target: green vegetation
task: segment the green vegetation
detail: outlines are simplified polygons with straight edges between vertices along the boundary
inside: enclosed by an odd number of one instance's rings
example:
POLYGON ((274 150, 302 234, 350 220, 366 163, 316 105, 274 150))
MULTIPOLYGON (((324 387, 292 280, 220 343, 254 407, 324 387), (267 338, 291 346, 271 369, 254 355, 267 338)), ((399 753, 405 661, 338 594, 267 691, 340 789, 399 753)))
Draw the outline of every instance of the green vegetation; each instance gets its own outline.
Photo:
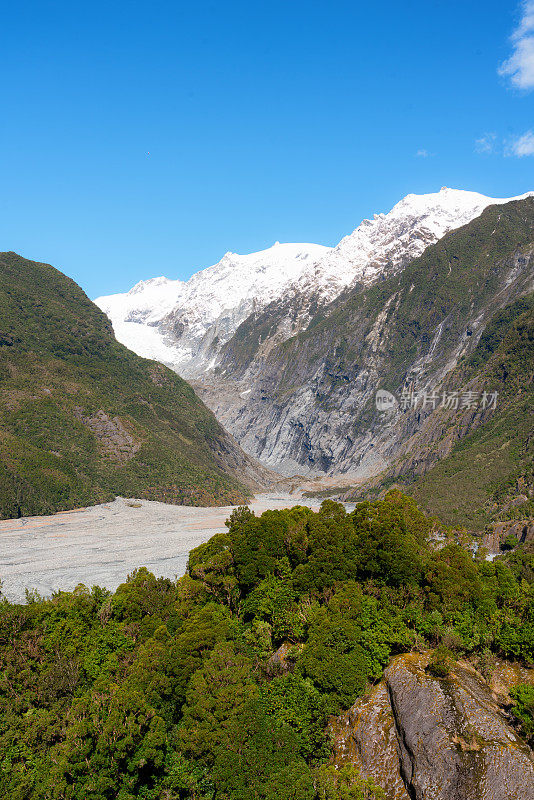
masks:
POLYGON ((458 367, 449 379, 450 385, 465 386, 473 377, 486 392, 498 392, 497 410, 490 419, 458 442, 449 455, 433 467, 410 491, 423 506, 448 524, 465 526, 473 530, 482 530, 491 520, 524 519, 534 515, 534 498, 520 505, 510 507, 510 500, 516 495, 534 488, 534 416, 532 412, 534 400, 534 293, 518 300, 494 316, 469 359, 458 367))
POLYGON ((517 720, 523 732, 527 738, 534 742, 534 686, 529 684, 519 684, 509 692, 514 701, 512 712, 514 716, 517 720))
MULTIPOLYGON (((382 501, 360 503, 352 513, 328 499, 317 514, 304 507, 255 515, 243 507, 228 519, 228 531, 191 551, 187 575, 176 582, 155 578, 142 567, 112 594, 97 587, 57 593, 49 600, 29 596, 27 605, 0 604, 0 798, 20 800, 381 800, 383 793, 349 767, 331 764, 328 717, 348 707, 377 681, 394 654, 437 647, 429 669, 445 677, 450 661, 459 656, 488 662, 496 655, 530 664, 534 662, 534 586, 531 578, 532 556, 521 558, 521 548, 502 559, 478 563, 467 550, 449 541, 438 551, 428 540, 436 525, 405 495, 393 490, 382 501)), ((526 736, 531 736, 532 687, 517 687, 514 712, 526 736)))
POLYGON ((249 493, 235 475, 242 455, 187 383, 161 364, 141 359, 115 340, 110 322, 73 281, 48 265, 28 261, 12 253, 2 253, 0 263, 0 517, 42 514, 106 500, 118 495, 197 505, 243 502, 249 493))
POLYGON ((451 650, 442 643, 434 650, 428 664, 427 669, 428 672, 438 678, 447 678, 454 660, 454 656, 451 650))

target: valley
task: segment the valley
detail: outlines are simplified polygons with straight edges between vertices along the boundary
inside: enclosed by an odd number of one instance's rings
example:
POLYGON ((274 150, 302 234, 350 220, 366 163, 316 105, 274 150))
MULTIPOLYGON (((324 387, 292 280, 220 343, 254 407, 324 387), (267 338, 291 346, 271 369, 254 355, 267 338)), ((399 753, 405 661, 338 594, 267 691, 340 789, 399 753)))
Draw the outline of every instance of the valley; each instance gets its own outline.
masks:
POLYGON ((503 202, 445 188, 435 195, 408 195, 387 214, 364 222, 336 248, 278 244, 247 257, 230 254, 186 282, 144 280, 126 295, 90 301, 76 284, 51 266, 0 253, 0 524, 0 722, 0 795, 21 800, 135 800, 275 800, 523 800, 534 792, 534 622, 532 603, 534 568, 534 195, 503 202))
POLYGON ((395 481, 412 491, 446 520, 479 531, 495 519, 499 498, 513 493, 513 484, 531 486, 532 457, 530 413, 532 398, 531 298, 534 287, 534 200, 531 194, 500 201, 471 192, 444 188, 436 194, 406 196, 389 212, 364 221, 336 247, 319 254, 311 245, 280 245, 246 257, 227 253, 220 263, 199 272, 179 287, 163 277, 139 283, 127 294, 98 298, 96 302, 108 314, 118 337, 142 354, 154 354, 189 380, 195 391, 249 456, 292 482, 328 478, 340 487, 339 496, 357 496, 395 481), (493 457, 489 453, 470 464, 473 479, 466 482, 462 509, 451 510, 449 481, 432 479, 432 471, 460 445, 468 450, 473 437, 483 438, 490 427, 498 433, 491 440, 494 451, 506 444, 505 428, 511 436, 507 457, 486 481, 485 472, 493 457), (481 396, 491 390, 500 398, 498 408, 443 408, 443 402, 423 403, 421 398, 452 392, 481 396), (502 327, 501 315, 510 327, 498 336, 499 348, 483 351, 491 330, 502 327), (397 400, 386 412, 375 406, 376 391, 387 390, 397 400), (402 396, 416 398, 409 406, 400 402, 402 396), (161 349, 149 350, 157 338, 161 349))
POLYGON ((57 3, 6 3, 2 21, 2 200, 0 251, 0 800, 534 800, 534 0, 494 3, 237 2, 57 3))

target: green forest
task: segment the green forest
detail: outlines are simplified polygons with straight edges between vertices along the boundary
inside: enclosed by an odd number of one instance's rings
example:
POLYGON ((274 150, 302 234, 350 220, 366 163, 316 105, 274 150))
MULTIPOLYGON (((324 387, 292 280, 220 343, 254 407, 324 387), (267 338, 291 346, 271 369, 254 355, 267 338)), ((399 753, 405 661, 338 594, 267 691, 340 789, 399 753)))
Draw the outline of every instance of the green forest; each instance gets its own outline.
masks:
MULTIPOLYGON (((393 656, 400 653, 432 650, 428 669, 444 678, 455 659, 468 659, 484 675, 496 657, 532 666, 534 659, 534 551, 525 544, 490 562, 422 512, 411 498, 392 490, 381 501, 359 503, 350 514, 342 505, 327 499, 317 513, 301 506, 255 516, 246 506, 233 511, 226 530, 191 552, 186 575, 178 580, 158 579, 141 567, 113 593, 97 587, 55 593, 49 600, 28 593, 26 605, 0 602, 0 797, 17 800, 380 800, 382 791, 349 767, 337 770, 330 760, 329 718, 348 708, 377 682, 393 656)), ((534 687, 525 684, 513 689, 515 725, 526 741, 534 736, 534 687)))

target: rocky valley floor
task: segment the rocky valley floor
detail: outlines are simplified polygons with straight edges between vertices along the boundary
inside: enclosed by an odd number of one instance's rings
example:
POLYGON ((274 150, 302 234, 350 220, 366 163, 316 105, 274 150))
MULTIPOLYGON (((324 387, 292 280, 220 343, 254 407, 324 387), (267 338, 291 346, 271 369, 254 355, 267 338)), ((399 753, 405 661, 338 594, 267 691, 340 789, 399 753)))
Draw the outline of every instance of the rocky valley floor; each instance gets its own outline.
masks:
MULTIPOLYGON (((157 576, 173 578, 184 574, 190 550, 226 529, 224 524, 233 507, 196 507, 171 505, 158 502, 118 498, 113 502, 53 515, 0 521, 0 566, 2 578, 2 593, 12 602, 24 602, 26 588, 48 597, 55 590, 71 590, 80 583, 103 586, 114 591, 134 569, 144 565, 157 576)), ((296 499, 294 495, 280 494, 259 494, 249 506, 258 514, 268 509, 279 509, 302 503, 317 509, 321 501, 296 499)))

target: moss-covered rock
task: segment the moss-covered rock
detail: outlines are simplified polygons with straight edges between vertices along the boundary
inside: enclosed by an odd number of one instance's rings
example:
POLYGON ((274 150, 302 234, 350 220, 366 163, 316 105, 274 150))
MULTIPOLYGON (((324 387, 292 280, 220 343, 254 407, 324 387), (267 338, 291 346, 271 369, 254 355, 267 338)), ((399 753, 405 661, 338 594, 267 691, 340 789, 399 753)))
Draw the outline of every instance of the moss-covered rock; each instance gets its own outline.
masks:
POLYGON ((411 654, 396 657, 385 672, 383 681, 333 724, 335 763, 353 762, 363 776, 372 777, 384 790, 389 800, 523 800, 534 795, 534 760, 532 752, 513 727, 499 697, 483 678, 467 663, 453 664, 446 678, 438 678, 427 671, 429 655, 411 654))

